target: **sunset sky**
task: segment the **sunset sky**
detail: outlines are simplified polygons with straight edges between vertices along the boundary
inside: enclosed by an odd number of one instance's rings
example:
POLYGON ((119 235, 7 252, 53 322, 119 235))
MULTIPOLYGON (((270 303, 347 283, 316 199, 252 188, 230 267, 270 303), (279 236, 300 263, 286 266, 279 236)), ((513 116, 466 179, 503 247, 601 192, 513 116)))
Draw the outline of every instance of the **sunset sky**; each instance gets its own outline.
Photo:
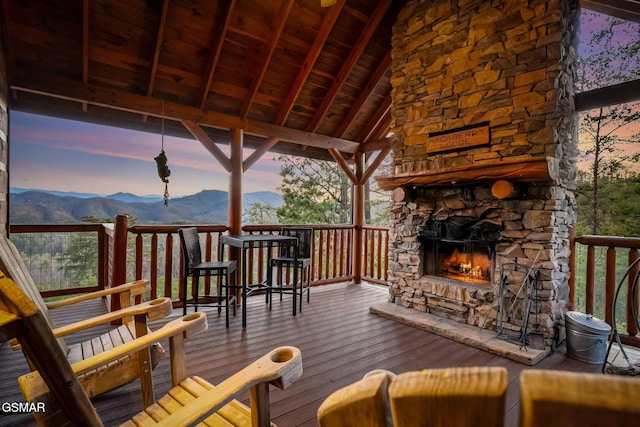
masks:
MULTIPOLYGON (((105 195, 121 192, 126 192, 139 195, 162 194, 165 187, 157 175, 154 157, 159 153, 161 145, 161 135, 150 134, 11 111, 10 120, 10 186, 19 188, 94 193, 105 195)), ((228 190, 228 174, 199 142, 194 140, 165 137, 164 146, 171 172, 169 187, 170 197, 194 194, 204 189, 228 190)), ((267 153, 244 174, 243 192, 264 191, 276 191, 281 181, 277 154, 267 153)), ((587 33, 598 21, 582 24, 582 34, 587 33)), ((219 146, 228 153, 226 145, 219 146)), ((246 151, 245 157, 251 153, 246 151)))
MULTIPOLYGON (((165 186, 158 176, 154 159, 160 151, 162 141, 159 135, 28 114, 12 111, 10 124, 11 186, 20 188, 93 193, 106 195, 118 192, 126 192, 139 195, 162 194, 165 186)), ((193 194, 205 189, 228 190, 228 174, 217 161, 198 141, 164 136, 164 147, 171 173, 169 180, 169 192, 171 197, 193 194)), ((264 191, 275 191, 280 184, 278 154, 267 153, 244 174, 243 192, 264 191)), ((221 149, 228 155, 228 146, 220 145, 221 149)))

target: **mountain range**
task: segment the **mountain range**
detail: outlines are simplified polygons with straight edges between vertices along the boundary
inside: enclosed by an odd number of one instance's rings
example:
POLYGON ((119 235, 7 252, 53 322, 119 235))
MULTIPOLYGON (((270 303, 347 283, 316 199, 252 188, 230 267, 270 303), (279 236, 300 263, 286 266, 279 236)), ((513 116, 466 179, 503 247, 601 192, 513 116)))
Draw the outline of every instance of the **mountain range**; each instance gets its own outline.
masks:
MULTIPOLYGON (((205 190, 193 195, 171 198, 167 206, 163 205, 162 196, 139 196, 128 193, 117 193, 105 196, 95 194, 21 189, 11 187, 10 192, 9 212, 11 224, 45 224, 78 223, 85 217, 92 217, 101 220, 113 219, 117 214, 129 214, 138 224, 203 224, 226 224, 228 220, 228 192, 216 190, 205 190)), ((243 206, 245 210, 257 202, 279 208, 283 203, 281 195, 271 192, 254 192, 243 194, 243 206)))

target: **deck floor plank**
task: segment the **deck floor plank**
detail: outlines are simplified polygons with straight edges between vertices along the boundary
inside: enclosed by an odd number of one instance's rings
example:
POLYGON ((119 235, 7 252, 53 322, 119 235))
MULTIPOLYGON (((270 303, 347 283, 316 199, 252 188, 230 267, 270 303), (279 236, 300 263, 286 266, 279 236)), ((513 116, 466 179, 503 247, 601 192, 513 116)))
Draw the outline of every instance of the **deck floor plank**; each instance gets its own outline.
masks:
MULTIPOLYGON (((271 312, 265 305, 263 296, 251 297, 247 306, 248 322, 246 331, 241 330, 241 316, 232 317, 229 330, 224 327, 224 316, 213 309, 207 309, 210 330, 186 343, 188 375, 200 375, 216 384, 273 348, 282 345, 294 345, 302 350, 304 375, 286 391, 274 390, 271 394, 271 410, 274 421, 280 426, 317 426, 316 413, 319 406, 330 393, 359 379, 371 369, 387 369, 397 373, 415 370, 456 366, 504 366, 508 369, 509 383, 505 416, 505 426, 516 426, 519 412, 519 373, 528 366, 371 313, 369 307, 386 300, 386 288, 369 285, 336 284, 312 288, 311 304, 303 303, 302 312, 295 317, 291 316, 291 296, 285 296, 283 301, 275 300, 271 312)), ((107 427, 117 425, 142 409, 137 381, 95 398, 94 403, 107 427)), ((13 352, 7 344, 0 346, 0 401, 23 401, 15 379, 29 370, 20 352, 13 352)), ((584 363, 567 357, 561 349, 540 362, 535 368, 591 372, 599 372, 601 366, 584 363)), ((170 389, 169 362, 165 357, 154 370, 155 392, 157 398, 170 389)), ((0 426, 35 425, 30 415, 0 415, 0 426)), ((71 321, 79 314, 75 312, 53 313, 60 324, 71 321)), ((100 309, 100 304, 88 305, 86 311, 94 313, 100 309)), ((167 321, 151 322, 151 329, 167 321)), ((180 316, 181 310, 174 310, 172 317, 180 316)))

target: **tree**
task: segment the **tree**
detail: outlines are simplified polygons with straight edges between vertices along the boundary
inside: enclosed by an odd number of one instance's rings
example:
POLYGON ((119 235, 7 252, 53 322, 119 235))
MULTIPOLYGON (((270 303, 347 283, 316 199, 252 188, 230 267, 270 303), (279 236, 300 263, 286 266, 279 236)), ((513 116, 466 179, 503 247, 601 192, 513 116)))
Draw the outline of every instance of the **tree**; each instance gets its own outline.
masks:
MULTIPOLYGON (((67 246, 56 256, 56 260, 59 264, 59 270, 61 270, 65 279, 75 282, 72 286, 95 284, 97 280, 98 262, 98 235, 94 232, 79 232, 71 234, 67 246)), ((81 221, 97 224, 114 222, 112 218, 101 219, 91 216, 84 216, 81 221)), ((131 225, 135 223, 135 219, 129 219, 131 225)))
POLYGON ((284 205, 275 210, 280 224, 304 224, 323 223, 332 224, 349 222, 350 216, 350 184, 345 174, 334 162, 322 161, 283 155, 278 159, 282 164, 280 174, 282 178, 282 184, 279 188, 283 196, 284 205))
POLYGON ((55 258, 60 264, 65 278, 74 282, 75 286, 91 283, 96 281, 98 254, 97 236, 93 233, 82 232, 73 234, 66 249, 55 258))
POLYGON ((277 216, 276 213, 276 208, 268 204, 264 204, 259 202, 254 202, 256 203, 251 204, 250 208, 245 211, 245 217, 247 222, 251 224, 272 224, 277 216))
MULTIPOLYGON (((587 217, 591 234, 598 234, 600 225, 602 221, 600 217, 603 198, 601 194, 606 184, 628 175, 632 164, 640 159, 636 149, 628 149, 640 141, 640 132, 633 133, 632 125, 640 120, 640 102, 598 108, 581 114, 580 123, 580 142, 582 158, 588 163, 589 183, 578 188, 579 192, 587 202, 588 210, 581 210, 581 215, 587 217)), ((578 81, 578 87, 581 92, 637 78, 640 73, 640 39, 638 25, 611 17, 604 18, 600 15, 589 11, 583 11, 583 27, 589 27, 598 22, 603 21, 602 26, 591 33, 587 47, 581 51, 578 81)))
MULTIPOLYGON (((390 191, 381 190, 375 181, 372 177, 366 184, 365 189, 365 223, 380 226, 390 226, 391 209, 392 205, 390 191)), ((375 175, 393 175, 393 167, 390 154, 387 156, 377 168, 375 175)))

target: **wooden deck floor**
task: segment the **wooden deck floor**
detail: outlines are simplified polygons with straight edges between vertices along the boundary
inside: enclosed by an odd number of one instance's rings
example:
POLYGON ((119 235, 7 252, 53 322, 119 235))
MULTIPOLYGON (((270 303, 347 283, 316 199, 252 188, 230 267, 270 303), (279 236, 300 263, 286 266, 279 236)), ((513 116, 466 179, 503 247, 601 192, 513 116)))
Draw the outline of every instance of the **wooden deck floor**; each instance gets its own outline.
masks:
MULTIPOLYGON (((518 377, 527 366, 445 338, 369 313, 369 307, 386 299, 386 288, 369 285, 338 284, 312 288, 310 304, 304 303, 302 313, 292 318, 290 296, 285 296, 282 303, 274 303, 272 312, 267 309, 261 296, 249 298, 247 330, 242 331, 240 313, 232 320, 230 329, 224 328, 224 317, 214 313, 208 314, 209 330, 187 344, 188 374, 202 376, 215 384, 276 346, 293 344, 302 350, 304 371, 303 377, 285 391, 274 389, 271 395, 272 418, 280 426, 316 426, 316 411, 323 400, 333 391, 359 379, 367 372, 375 368, 387 369, 397 373, 428 368, 482 365, 504 366, 508 369, 509 381, 505 419, 505 426, 517 426, 519 406, 518 377)), ((106 425, 118 425, 141 409, 138 383, 134 382, 95 399, 94 403, 106 425)), ((5 344, 0 347, 0 402, 23 401, 16 382, 17 376, 28 371, 21 352, 14 352, 5 344)), ((565 356, 564 351, 558 351, 536 365, 535 369, 551 369, 592 372, 600 372, 600 365, 586 364, 565 356)), ((156 397, 164 394, 170 387, 168 358, 164 358, 154 371, 156 397)), ((0 426, 35 425, 30 415, 8 415, 0 413, 0 426)), ((57 314, 57 321, 61 325, 78 315, 78 311, 57 314)), ((101 307, 93 305, 86 308, 94 312, 101 307)))

